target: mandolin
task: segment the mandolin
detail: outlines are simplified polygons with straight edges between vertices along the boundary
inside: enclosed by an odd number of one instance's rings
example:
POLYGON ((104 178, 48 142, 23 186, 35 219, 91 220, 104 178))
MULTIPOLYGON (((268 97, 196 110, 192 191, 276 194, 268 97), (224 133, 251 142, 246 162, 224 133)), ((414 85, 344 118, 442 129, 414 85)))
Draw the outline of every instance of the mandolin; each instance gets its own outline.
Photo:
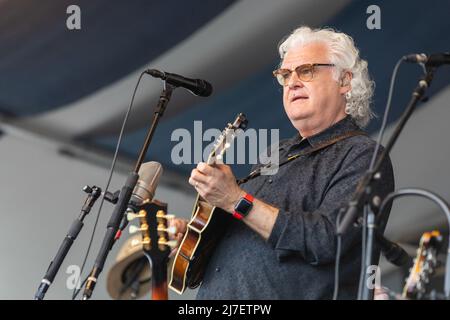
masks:
MULTIPOLYGON (((185 234, 174 258, 169 286, 171 289, 179 294, 183 293, 187 287, 192 289, 198 287, 202 281, 205 270, 210 258, 228 223, 232 216, 221 209, 210 205, 198 194, 192 211, 192 215, 185 234)), ((232 124, 228 124, 216 141, 206 163, 210 165, 223 162, 223 157, 226 151, 231 145, 239 129, 244 130, 247 126, 248 122, 244 114, 240 113, 236 118, 232 124)))
POLYGON ((127 217, 129 221, 139 219, 140 226, 130 226, 129 231, 132 233, 141 232, 141 240, 137 239, 136 243, 131 244, 136 245, 142 244, 144 254, 149 261, 152 274, 152 300, 168 300, 167 274, 169 255, 172 247, 176 246, 176 241, 169 241, 169 235, 168 220, 174 216, 166 214, 168 205, 157 200, 150 201, 146 200, 140 207, 137 214, 133 213, 128 213, 127 217))
POLYGON ((437 265, 437 255, 442 243, 442 237, 439 231, 434 231, 430 232, 426 232, 422 235, 416 257, 414 261, 414 264, 407 279, 403 290, 402 297, 408 299, 421 299, 424 297, 426 290, 426 286, 429 282, 429 278, 434 272, 437 265))

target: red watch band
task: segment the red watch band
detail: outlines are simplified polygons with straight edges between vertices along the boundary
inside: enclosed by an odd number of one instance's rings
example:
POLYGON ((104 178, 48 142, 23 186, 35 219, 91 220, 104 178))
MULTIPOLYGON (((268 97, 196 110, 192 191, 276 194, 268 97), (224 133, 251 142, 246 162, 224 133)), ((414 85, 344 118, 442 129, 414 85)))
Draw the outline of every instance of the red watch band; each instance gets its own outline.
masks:
MULTIPOLYGON (((233 216, 233 217, 239 220, 241 220, 245 217, 243 215, 235 210, 234 209, 233 216)), ((255 198, 251 195, 247 193, 246 193, 244 197, 242 198, 245 199, 250 202, 253 203, 254 199, 255 198)))
POLYGON ((254 197, 250 194, 246 193, 246 195, 244 197, 245 199, 251 202, 255 201, 254 200, 254 197))
POLYGON ((243 216, 235 211, 233 213, 233 217, 239 220, 242 220, 243 218, 243 216))

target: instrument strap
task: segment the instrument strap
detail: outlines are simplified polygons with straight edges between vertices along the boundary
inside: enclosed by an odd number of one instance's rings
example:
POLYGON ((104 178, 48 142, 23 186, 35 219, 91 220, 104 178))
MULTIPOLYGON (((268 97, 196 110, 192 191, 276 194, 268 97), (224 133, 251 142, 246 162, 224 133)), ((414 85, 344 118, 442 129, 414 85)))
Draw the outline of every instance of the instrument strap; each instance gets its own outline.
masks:
MULTIPOLYGON (((285 160, 278 164, 278 168, 279 168, 296 159, 302 156, 308 155, 318 151, 327 147, 337 142, 353 136, 362 135, 367 135, 367 133, 360 130, 354 131, 349 131, 341 135, 335 137, 329 140, 324 141, 320 143, 313 148, 307 150, 303 150, 296 154, 289 157, 285 160)), ((238 180, 237 182, 239 185, 257 177, 260 176, 263 170, 270 170, 270 167, 274 164, 270 163, 258 168, 253 171, 246 177, 238 180)))

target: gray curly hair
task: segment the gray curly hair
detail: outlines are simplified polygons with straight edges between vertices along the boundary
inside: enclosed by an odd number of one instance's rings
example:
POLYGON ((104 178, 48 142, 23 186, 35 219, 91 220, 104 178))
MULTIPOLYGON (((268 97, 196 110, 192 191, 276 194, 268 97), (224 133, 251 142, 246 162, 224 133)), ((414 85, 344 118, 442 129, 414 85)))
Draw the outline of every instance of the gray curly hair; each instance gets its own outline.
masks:
POLYGON ((328 47, 330 55, 330 62, 336 65, 333 72, 334 78, 339 81, 343 71, 352 73, 351 86, 351 92, 346 97, 346 105, 345 112, 351 116, 360 127, 365 127, 374 115, 370 107, 374 89, 374 82, 370 79, 368 71, 368 63, 359 57, 359 51, 355 46, 353 39, 347 35, 330 28, 312 29, 310 27, 302 26, 293 31, 291 34, 284 38, 279 46, 279 53, 282 60, 287 52, 294 47, 313 42, 322 42, 328 47))

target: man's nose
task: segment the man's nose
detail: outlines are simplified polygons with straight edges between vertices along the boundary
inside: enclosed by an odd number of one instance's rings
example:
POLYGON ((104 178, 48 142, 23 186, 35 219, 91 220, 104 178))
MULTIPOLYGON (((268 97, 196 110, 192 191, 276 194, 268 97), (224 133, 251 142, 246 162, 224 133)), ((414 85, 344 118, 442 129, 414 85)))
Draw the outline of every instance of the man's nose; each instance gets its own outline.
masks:
POLYGON ((298 87, 303 87, 304 85, 302 81, 299 78, 297 74, 297 72, 293 71, 295 72, 292 72, 288 80, 287 85, 290 89, 298 87))

